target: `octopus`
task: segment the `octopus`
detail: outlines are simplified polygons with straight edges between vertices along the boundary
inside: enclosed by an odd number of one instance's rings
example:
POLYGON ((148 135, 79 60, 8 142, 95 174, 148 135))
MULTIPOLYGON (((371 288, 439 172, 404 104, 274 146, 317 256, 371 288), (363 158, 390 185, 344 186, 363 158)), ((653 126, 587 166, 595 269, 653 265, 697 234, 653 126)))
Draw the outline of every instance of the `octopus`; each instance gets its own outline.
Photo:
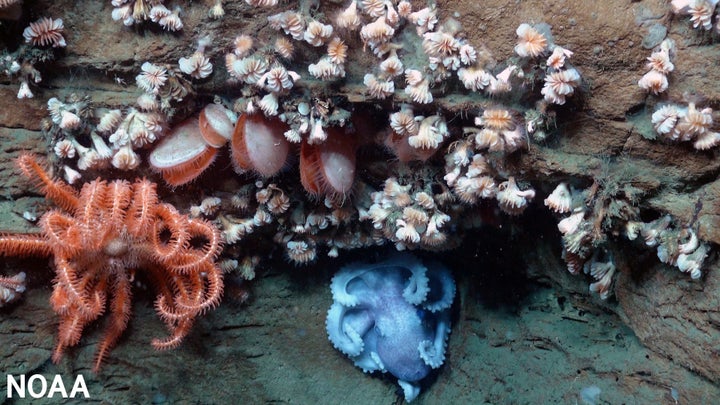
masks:
POLYGON ((379 263, 352 263, 343 268, 332 278, 331 287, 333 302, 327 314, 326 326, 328 335, 334 347, 346 355, 365 372, 388 372, 397 378, 408 403, 419 395, 421 380, 444 363, 447 340, 450 332, 450 310, 455 294, 455 283, 449 270, 437 262, 430 262, 427 266, 415 256, 408 254, 396 254, 379 263))

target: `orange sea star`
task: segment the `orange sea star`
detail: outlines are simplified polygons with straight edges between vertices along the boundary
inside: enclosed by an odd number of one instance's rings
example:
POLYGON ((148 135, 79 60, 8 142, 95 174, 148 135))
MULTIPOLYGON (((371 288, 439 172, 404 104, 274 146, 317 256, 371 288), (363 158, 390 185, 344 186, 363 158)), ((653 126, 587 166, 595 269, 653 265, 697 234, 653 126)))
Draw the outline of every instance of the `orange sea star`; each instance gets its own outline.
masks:
POLYGON ((222 272, 214 261, 221 248, 220 232, 210 222, 181 215, 172 205, 159 202, 155 183, 140 178, 133 183, 121 180, 107 182, 99 179, 85 184, 79 192, 64 182, 52 179, 31 155, 22 155, 18 160, 19 167, 27 177, 37 180, 45 196, 59 207, 44 214, 38 222, 42 232, 32 235, 0 235, 0 255, 15 256, 53 256, 56 273, 51 305, 60 318, 58 340, 52 358, 56 363, 61 359, 64 349, 77 344, 86 325, 100 317, 108 309, 110 321, 99 347, 93 369, 97 370, 127 326, 131 309, 131 285, 136 270, 144 270, 157 292, 155 308, 172 333, 168 338, 152 340, 152 345, 158 349, 175 348, 188 333, 196 317, 219 303, 223 289, 222 272))

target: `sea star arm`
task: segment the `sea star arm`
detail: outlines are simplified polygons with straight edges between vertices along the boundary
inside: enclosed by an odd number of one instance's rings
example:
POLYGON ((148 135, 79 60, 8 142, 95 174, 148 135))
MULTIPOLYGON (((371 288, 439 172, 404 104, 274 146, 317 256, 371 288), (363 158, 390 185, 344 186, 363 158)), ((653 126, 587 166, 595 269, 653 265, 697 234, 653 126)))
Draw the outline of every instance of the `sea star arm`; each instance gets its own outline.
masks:
POLYGON ((58 328, 58 335, 57 342, 54 352, 53 350, 52 361, 57 364, 61 359, 64 352, 65 348, 73 346, 79 342, 85 327, 92 320, 87 317, 80 311, 72 309, 75 305, 71 304, 69 309, 65 314, 60 316, 60 322, 58 328))
POLYGON ((219 230, 207 221, 199 219, 188 219, 188 231, 190 240, 199 239, 204 240, 202 247, 198 249, 189 248, 185 249, 191 254, 177 254, 172 257, 173 261, 167 264, 174 272, 184 274, 197 271, 203 268, 208 263, 212 263, 220 252, 222 248, 222 238, 219 230))
POLYGON ((61 181, 54 180, 49 175, 40 165, 32 154, 22 154, 17 160, 17 164, 24 175, 30 179, 37 181, 39 187, 47 198, 66 211, 71 212, 78 206, 78 195, 77 191, 67 184, 61 181))
POLYGON ((131 291, 131 284, 126 272, 116 272, 113 287, 113 296, 111 300, 109 308, 110 314, 110 321, 103 338, 99 346, 94 365, 93 371, 97 373, 102 363, 116 343, 118 339, 127 327, 131 312, 131 300, 132 296, 131 291))
POLYGON ((58 328, 58 336, 56 346, 52 356, 52 361, 57 364, 61 359, 66 347, 72 346, 78 343, 82 334, 86 322, 83 322, 82 318, 79 313, 75 313, 70 310, 68 310, 66 314, 60 316, 60 322, 58 328))
MULTIPOLYGON (((83 300, 76 296, 78 291, 71 290, 72 286, 62 280, 57 280, 51 299, 51 304, 60 317, 59 331, 57 344, 52 357, 53 363, 59 363, 65 348, 76 345, 80 340, 83 331, 86 325, 100 317, 105 311, 106 290, 108 285, 108 275, 104 275, 91 286, 94 278, 91 274, 95 272, 89 272, 77 280, 77 286, 83 293, 83 300), (94 291, 90 294, 84 294, 85 291, 94 291)), ((64 273, 74 273, 75 271, 67 260, 55 258, 59 278, 61 273, 61 267, 64 273)))
MULTIPOLYGON (((105 289, 89 285, 94 277, 94 273, 85 272, 79 276, 76 268, 65 258, 61 256, 55 256, 55 260, 57 279, 56 288, 63 288, 68 299, 72 306, 74 311, 78 312, 84 318, 98 317, 104 311, 105 289), (89 290, 95 292, 91 297, 89 290)), ((103 280, 98 284, 105 284, 103 280)))
POLYGON ((193 296, 190 296, 190 302, 186 299, 178 299, 176 303, 179 308, 195 314, 202 314, 207 310, 216 307, 219 303, 223 292, 222 271, 210 262, 203 262, 204 264, 199 271, 185 276, 185 280, 190 283, 193 296))
POLYGON ((182 252, 190 238, 188 230, 188 218, 182 215, 173 207, 167 204, 159 204, 156 209, 156 213, 157 219, 154 224, 151 234, 152 249, 156 257, 160 262, 172 264, 178 253, 182 252), (166 240, 161 237, 167 231, 170 236, 166 240))
POLYGON ((83 247, 78 230, 77 221, 73 218, 57 210, 50 210, 39 220, 39 225, 48 241, 48 245, 52 248, 54 254, 75 255, 83 247))
POLYGON ((177 347, 187 335, 191 329, 194 321, 194 317, 181 319, 172 329, 172 335, 164 339, 153 339, 152 344, 156 349, 161 350, 171 349, 177 347))
POLYGON ((52 253, 52 249, 50 244, 47 239, 40 235, 34 234, 26 234, 24 235, 0 235, 0 256, 17 256, 21 257, 34 256, 50 256, 52 253))
POLYGON ((156 208, 159 204, 155 183, 150 182, 146 179, 136 181, 133 185, 133 199, 128 209, 126 216, 125 224, 128 230, 132 235, 139 236, 148 234, 152 228, 156 208))

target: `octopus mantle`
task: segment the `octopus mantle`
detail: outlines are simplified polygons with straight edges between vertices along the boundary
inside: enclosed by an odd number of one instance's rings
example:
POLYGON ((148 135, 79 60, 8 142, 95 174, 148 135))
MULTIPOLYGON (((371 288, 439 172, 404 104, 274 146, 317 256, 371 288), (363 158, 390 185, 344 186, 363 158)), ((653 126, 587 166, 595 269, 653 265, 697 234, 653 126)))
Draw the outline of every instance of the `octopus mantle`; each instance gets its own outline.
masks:
POLYGON ((431 370, 443 365, 447 338, 450 332, 450 309, 455 295, 455 283, 449 271, 439 263, 431 262, 426 266, 417 258, 409 254, 395 254, 390 259, 377 263, 353 263, 341 269, 332 280, 331 287, 334 302, 328 312, 326 325, 329 338, 335 347, 353 360, 355 365, 367 372, 389 372, 397 378, 408 402, 419 394, 419 383, 431 370))

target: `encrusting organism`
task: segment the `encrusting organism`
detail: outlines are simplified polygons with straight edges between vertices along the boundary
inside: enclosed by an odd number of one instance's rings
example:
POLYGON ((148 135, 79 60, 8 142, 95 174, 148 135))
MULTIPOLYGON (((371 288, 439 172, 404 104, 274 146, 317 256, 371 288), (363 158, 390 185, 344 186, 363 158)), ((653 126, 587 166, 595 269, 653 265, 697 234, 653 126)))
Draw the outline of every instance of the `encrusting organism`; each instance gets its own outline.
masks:
POLYGON ((518 42, 514 49, 517 54, 522 57, 537 57, 544 53, 548 45, 548 41, 546 37, 536 29, 527 23, 523 23, 517 28, 516 32, 518 36, 518 42))
MULTIPOLYGON (((673 13, 683 15, 690 15, 690 20, 693 24, 693 28, 701 28, 706 31, 712 29, 713 18, 718 4, 720 0, 672 0, 671 3, 673 13)), ((720 20, 716 24, 716 31, 720 33, 720 20)), ((716 15, 715 19, 718 19, 716 15)))
MULTIPOLYGON (((0 276, 0 308, 15 301, 19 300, 19 299, 26 288, 26 273, 22 272, 10 277, 4 276, 0 276)), ((4 237, 0 234, 0 238, 4 237)))
POLYGON ((32 23, 24 30, 23 35, 26 41, 27 42, 37 46, 51 46, 55 48, 66 46, 66 42, 62 34, 64 29, 63 20, 59 18, 55 19, 44 17, 32 23))
POLYGON ((141 178, 132 183, 121 180, 107 182, 99 179, 85 184, 79 192, 62 181, 52 179, 33 156, 25 154, 18 158, 18 165, 24 174, 39 185, 46 197, 58 207, 47 212, 39 219, 40 233, 0 236, 0 256, 53 256, 56 275, 50 303, 60 319, 57 343, 52 357, 54 362, 59 362, 66 348, 77 345, 85 328, 105 312, 109 313, 110 321, 98 349, 93 369, 96 373, 127 326, 130 317, 132 300, 132 283, 140 269, 157 291, 156 310, 171 332, 169 337, 151 341, 156 349, 176 348, 190 331, 196 317, 219 304, 223 289, 223 275, 215 261, 222 245, 220 233, 210 222, 180 214, 174 207, 158 200, 154 183, 141 178))
POLYGON ((514 177, 510 177, 508 180, 498 185, 496 195, 500 209, 504 212, 510 215, 518 215, 525 211, 527 205, 535 198, 535 191, 532 189, 520 189, 516 183, 514 177))
POLYGON ((594 279, 589 288, 590 292, 597 293, 601 299, 607 299, 612 293, 613 278, 616 271, 616 266, 613 256, 613 235, 620 233, 625 224, 637 220, 639 213, 636 202, 642 192, 632 185, 632 177, 626 177, 632 173, 619 168, 622 164, 606 162, 602 167, 591 186, 583 190, 578 190, 565 183, 560 183, 548 196, 544 202, 548 208, 559 215, 557 227, 562 237, 562 256, 567 265, 567 270, 572 274, 585 273, 594 279))
MULTIPOLYGON (((182 72, 179 67, 174 67, 170 65, 160 65, 149 62, 144 62, 141 67, 142 72, 136 76, 136 85, 147 94, 153 97, 144 100, 156 100, 152 107, 143 107, 143 109, 162 111, 168 118, 172 116, 175 110, 174 105, 184 100, 188 95, 192 95, 194 91, 190 82, 184 78, 182 72)), ((200 72, 211 68, 208 62, 201 60, 198 66, 200 72)), ((205 51, 201 42, 199 49, 205 51)))
POLYGON ((245 0, 246 3, 251 6, 256 7, 272 7, 278 4, 278 0, 245 0))
POLYGON ((203 79, 209 76, 213 70, 213 66, 209 59, 205 54, 206 47, 211 43, 211 39, 207 37, 199 39, 196 51, 188 58, 180 58, 178 62, 179 68, 182 72, 196 79, 203 79))
POLYGON ((443 250, 451 248, 459 243, 457 235, 450 232, 452 220, 448 213, 453 209, 444 197, 433 192, 429 184, 421 185, 421 182, 413 181, 406 183, 401 179, 391 177, 386 180, 383 189, 371 193, 372 205, 360 215, 360 220, 370 220, 375 229, 382 232, 386 239, 394 243, 397 250, 414 249, 420 248, 430 250, 443 250))
POLYGON ((9 8, 12 6, 22 5, 22 0, 0 0, 0 9, 5 8, 9 8))
POLYGON ((51 140, 51 146, 63 167, 66 181, 72 184, 77 180, 78 171, 101 170, 111 166, 124 171, 134 170, 140 165, 141 159, 137 151, 155 142, 164 135, 166 128, 166 115, 160 112, 159 104, 154 96, 143 94, 137 99, 137 107, 128 108, 126 113, 119 109, 95 109, 89 98, 71 94, 64 102, 54 97, 48 100, 48 108, 50 119, 43 128, 51 140), (71 162, 75 159, 74 168, 71 162))
POLYGON ((555 212, 561 214, 567 213, 571 211, 572 205, 572 195, 568 187, 565 183, 560 183, 553 191, 544 201, 544 205, 555 212))
POLYGON ((652 115, 651 121, 656 132, 663 140, 671 142, 692 142, 695 149, 702 150, 710 149, 716 146, 720 143, 720 134, 716 129, 712 115, 713 111, 709 106, 702 109, 698 109, 693 101, 686 106, 672 104, 660 104, 652 115))
MULTIPOLYGON (((11 79, 17 78, 20 84, 17 95, 17 99, 33 98, 34 95, 30 87, 31 84, 39 84, 42 80, 41 72, 34 66, 40 63, 54 59, 57 49, 64 48, 67 44, 63 35, 64 27, 63 20, 59 18, 55 19, 47 17, 43 17, 29 24, 23 33, 26 45, 22 45, 10 54, 4 49, 0 55, 0 75, 4 75, 11 79)), ((4 8, 0 4, 0 9, 4 8)), ((21 10, 18 6, 17 10, 21 10)), ((0 18, 4 18, 1 14, 0 18)))
POLYGON ((710 248, 708 244, 700 240, 692 227, 676 227, 672 216, 666 215, 647 223, 635 221, 627 223, 625 235, 631 240, 636 240, 640 235, 646 246, 657 248, 657 258, 662 262, 676 267, 681 271, 690 275, 692 279, 699 279, 702 275, 702 269, 704 262, 708 255, 710 248))
POLYGON ((527 24, 522 24, 517 28, 518 42, 514 50, 521 57, 535 59, 551 51, 550 55, 545 62, 545 67, 544 85, 541 91, 545 101, 552 104, 563 105, 567 97, 572 96, 581 82, 581 77, 578 71, 567 64, 567 59, 572 56, 573 52, 557 45, 553 41, 548 27, 545 23, 534 26, 527 24))
POLYGON ((112 15, 113 20, 122 21, 125 26, 129 26, 147 21, 152 21, 168 31, 179 31, 184 27, 179 15, 181 11, 178 6, 172 11, 167 8, 164 4, 164 0, 111 0, 113 8, 112 15))
POLYGON ((656 95, 665 91, 668 86, 668 82, 667 75, 674 70, 674 65, 671 61, 675 53, 675 45, 672 40, 666 39, 660 45, 658 50, 652 53, 648 60, 647 66, 650 70, 638 81, 638 85, 643 89, 656 95))
POLYGON ((212 19, 218 19, 222 18, 225 14, 225 11, 223 7, 223 1, 221 0, 215 0, 215 1, 208 11, 208 16, 212 19))

